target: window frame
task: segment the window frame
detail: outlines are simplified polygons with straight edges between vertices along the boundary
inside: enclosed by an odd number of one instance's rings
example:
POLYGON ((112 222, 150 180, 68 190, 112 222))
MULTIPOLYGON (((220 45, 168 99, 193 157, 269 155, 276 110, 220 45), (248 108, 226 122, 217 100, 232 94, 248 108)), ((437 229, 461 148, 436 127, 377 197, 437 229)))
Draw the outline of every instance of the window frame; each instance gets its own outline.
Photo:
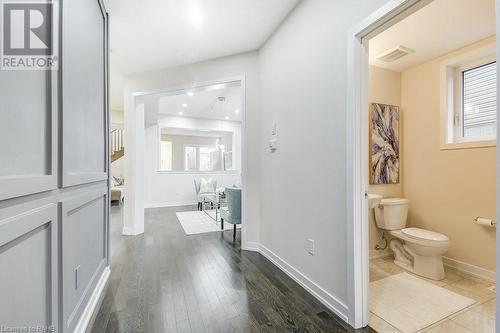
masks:
MULTIPOLYGON (((181 170, 162 170, 161 165, 161 140, 162 142, 161 130, 165 128, 174 128, 194 130, 203 131, 220 131, 231 132, 233 136, 233 143, 234 145, 234 140, 238 138, 238 132, 225 129, 214 129, 202 127, 198 128, 180 127, 165 126, 159 123, 156 128, 157 140, 156 139, 157 147, 157 152, 156 157, 157 163, 157 174, 203 174, 207 175, 230 174, 237 174, 241 172, 236 168, 229 170, 202 171, 198 170, 189 171, 181 170)), ((232 162, 234 166, 236 162, 235 160, 235 156, 233 153, 232 162)), ((197 146, 197 144, 184 144, 184 146, 197 146)), ((185 168, 185 160, 183 163, 185 168)))
POLYGON ((160 167, 159 165, 160 170, 165 171, 172 171, 172 166, 173 162, 172 158, 173 150, 173 146, 172 141, 164 141, 160 139, 159 143, 160 151, 159 157, 160 167), (162 149, 162 144, 165 143, 170 146, 170 170, 167 169, 163 167, 162 162, 162 156, 163 158, 162 149))
POLYGON ((463 138, 463 118, 464 114, 463 95, 463 74, 465 71, 480 67, 491 63, 496 62, 495 49, 495 44, 491 43, 474 51, 468 52, 445 61, 441 63, 441 137, 440 150, 455 149, 464 149, 488 147, 492 147, 496 146, 496 137, 468 138, 463 138))

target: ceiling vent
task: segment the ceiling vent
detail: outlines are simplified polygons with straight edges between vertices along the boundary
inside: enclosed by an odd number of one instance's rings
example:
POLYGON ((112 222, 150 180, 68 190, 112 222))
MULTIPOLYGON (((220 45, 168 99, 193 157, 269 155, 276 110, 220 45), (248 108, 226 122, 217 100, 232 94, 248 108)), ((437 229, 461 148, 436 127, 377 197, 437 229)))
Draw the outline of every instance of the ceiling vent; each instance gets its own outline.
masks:
POLYGON ((399 45, 386 51, 381 54, 377 57, 377 59, 385 62, 393 62, 413 52, 414 51, 406 47, 399 45))

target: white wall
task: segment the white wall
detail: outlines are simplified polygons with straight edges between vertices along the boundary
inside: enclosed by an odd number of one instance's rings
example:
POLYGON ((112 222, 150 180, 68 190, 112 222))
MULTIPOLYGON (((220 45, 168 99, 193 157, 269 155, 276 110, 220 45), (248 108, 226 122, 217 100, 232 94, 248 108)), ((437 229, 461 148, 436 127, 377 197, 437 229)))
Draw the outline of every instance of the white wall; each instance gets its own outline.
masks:
MULTIPOLYGON (((242 167, 246 172, 246 183, 242 185, 245 187, 246 205, 243 209, 245 223, 244 227, 243 245, 252 246, 258 243, 260 214, 259 185, 258 177, 260 162, 260 153, 266 150, 259 145, 261 136, 260 131, 260 119, 258 111, 258 58, 256 52, 242 54, 189 65, 133 75, 125 79, 125 118, 132 120, 133 116, 126 116, 134 112, 134 100, 132 93, 140 91, 144 91, 182 86, 196 86, 197 83, 244 75, 246 79, 246 118, 245 147, 246 155, 242 162, 242 167)), ((135 147, 129 147, 125 141, 125 154, 135 147)), ((127 172, 133 172, 133 170, 125 167, 125 177, 127 180, 127 172)), ((126 188, 127 192, 135 190, 126 188)), ((145 154, 139 150, 138 154, 145 154)), ((133 149, 132 154, 137 153, 133 149)))
POLYGON ((146 207, 152 207, 167 206, 196 203, 196 194, 194 188, 194 180, 202 177, 207 179, 211 177, 217 180, 217 187, 228 186, 232 186, 235 184, 241 184, 241 124, 236 122, 216 120, 201 119, 172 116, 163 116, 159 118, 159 127, 170 127, 188 129, 202 129, 218 131, 230 131, 234 133, 235 149, 235 155, 234 155, 236 170, 235 172, 196 173, 170 172, 158 172, 159 166, 159 152, 158 125, 147 126, 145 132, 145 170, 146 194, 145 201, 146 207))
POLYGON ((319 287, 324 298, 342 314, 347 314, 346 183, 346 51, 347 31, 383 4, 385 0, 307 0, 302 2, 259 52, 260 91, 261 95, 260 124, 264 131, 258 146, 264 147, 269 137, 273 121, 277 122, 278 150, 273 155, 264 149, 260 149, 262 164, 256 178, 260 180, 261 217, 260 236, 261 244, 307 279, 319 287), (307 237, 315 240, 316 256, 309 255, 306 250, 307 237))

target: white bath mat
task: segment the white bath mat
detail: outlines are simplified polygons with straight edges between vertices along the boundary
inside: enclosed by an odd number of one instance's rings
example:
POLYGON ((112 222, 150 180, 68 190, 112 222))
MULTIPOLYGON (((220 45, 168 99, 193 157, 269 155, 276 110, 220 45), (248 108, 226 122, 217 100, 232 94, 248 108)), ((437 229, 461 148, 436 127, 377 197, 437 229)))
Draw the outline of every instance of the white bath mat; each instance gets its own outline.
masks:
POLYGON ((450 291, 407 273, 402 273, 375 281, 370 283, 369 296, 370 311, 383 319, 398 329, 405 333, 412 333, 429 326, 475 303, 473 300, 450 291))
MULTIPOLYGON (((217 222, 212 218, 202 211, 190 211, 186 212, 177 212, 176 214, 179 222, 183 228, 186 235, 197 234, 211 232, 221 231, 221 222, 219 221, 217 222)), ((224 230, 231 230, 235 227, 233 225, 225 222, 224 225, 224 230)), ((215 210, 208 210, 207 213, 214 217, 215 217, 215 210)), ((237 228, 241 228, 241 225, 237 225, 237 228)), ((218 217, 220 221, 220 216, 218 216, 218 217)))

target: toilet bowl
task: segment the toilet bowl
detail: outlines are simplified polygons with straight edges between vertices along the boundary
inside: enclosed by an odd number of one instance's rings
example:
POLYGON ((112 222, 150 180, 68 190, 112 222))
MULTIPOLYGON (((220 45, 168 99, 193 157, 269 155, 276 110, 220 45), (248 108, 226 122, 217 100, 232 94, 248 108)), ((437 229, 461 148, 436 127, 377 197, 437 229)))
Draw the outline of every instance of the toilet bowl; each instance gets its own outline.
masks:
POLYGON ((448 250, 450 243, 448 237, 439 233, 419 228, 406 228, 409 200, 405 199, 395 198, 384 199, 380 198, 373 206, 375 213, 375 219, 377 227, 389 233, 393 237, 389 244, 390 248, 394 253, 395 258, 394 263, 399 266, 416 274, 424 277, 436 280, 442 280, 445 276, 442 255, 448 250))

